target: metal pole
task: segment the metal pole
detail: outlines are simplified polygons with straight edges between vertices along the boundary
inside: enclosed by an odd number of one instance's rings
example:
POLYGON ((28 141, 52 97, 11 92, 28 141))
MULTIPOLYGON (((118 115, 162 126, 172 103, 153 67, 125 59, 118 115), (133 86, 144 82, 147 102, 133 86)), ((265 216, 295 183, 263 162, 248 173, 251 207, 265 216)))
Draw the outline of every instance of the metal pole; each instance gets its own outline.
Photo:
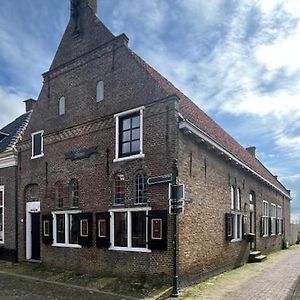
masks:
MULTIPOLYGON (((178 284, 177 265, 177 213, 174 213, 173 216, 173 282, 172 297, 178 297, 178 284)), ((177 164, 177 160, 175 159, 173 160, 172 171, 172 185, 176 185, 177 183, 178 169, 177 164)))

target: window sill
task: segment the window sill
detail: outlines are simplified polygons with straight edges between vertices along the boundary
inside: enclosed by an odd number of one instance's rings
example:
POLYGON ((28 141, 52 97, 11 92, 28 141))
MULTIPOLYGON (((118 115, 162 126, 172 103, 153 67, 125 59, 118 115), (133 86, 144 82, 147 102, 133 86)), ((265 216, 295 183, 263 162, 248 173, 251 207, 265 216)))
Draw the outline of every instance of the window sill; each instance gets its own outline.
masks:
POLYGON ((243 239, 241 238, 239 239, 232 239, 231 242, 234 243, 243 241, 243 239))
POLYGON ((0 245, 4 245, 4 241, 0 241, 0 245))
POLYGON ((136 154, 138 155, 133 155, 125 157, 117 158, 112 161, 115 162, 119 162, 123 161, 136 159, 140 158, 144 158, 145 156, 145 154, 136 154))
POLYGON ((151 253, 151 250, 146 248, 137 248, 121 247, 110 247, 109 250, 118 251, 136 252, 151 253))
POLYGON ((53 243, 52 245, 53 247, 57 247, 72 248, 82 248, 82 246, 77 244, 65 244, 57 243, 53 243))
POLYGON ((34 159, 40 158, 44 156, 44 153, 42 153, 42 154, 34 156, 31 156, 32 161, 34 159))
POLYGON ((270 236, 269 235, 264 235, 261 237, 265 238, 270 236))

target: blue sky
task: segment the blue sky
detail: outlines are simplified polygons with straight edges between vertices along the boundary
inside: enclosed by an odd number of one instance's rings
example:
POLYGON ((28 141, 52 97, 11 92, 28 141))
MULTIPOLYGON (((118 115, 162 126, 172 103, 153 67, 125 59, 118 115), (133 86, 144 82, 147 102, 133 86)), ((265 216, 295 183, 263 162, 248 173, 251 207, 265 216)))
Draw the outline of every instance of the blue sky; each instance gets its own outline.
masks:
MULTIPOLYGON (((292 204, 294 220, 300 220, 300 33, 300 6, 297 0, 207 0, 99 0, 98 16, 114 34, 126 33, 130 40, 129 46, 193 100, 244 146, 256 145, 258 158, 292 191, 294 199, 292 204)), ((69 17, 69 0, 1 0, 0 21, 0 128, 25 111, 22 101, 30 97, 37 98, 42 84, 41 74, 48 70, 69 17)))

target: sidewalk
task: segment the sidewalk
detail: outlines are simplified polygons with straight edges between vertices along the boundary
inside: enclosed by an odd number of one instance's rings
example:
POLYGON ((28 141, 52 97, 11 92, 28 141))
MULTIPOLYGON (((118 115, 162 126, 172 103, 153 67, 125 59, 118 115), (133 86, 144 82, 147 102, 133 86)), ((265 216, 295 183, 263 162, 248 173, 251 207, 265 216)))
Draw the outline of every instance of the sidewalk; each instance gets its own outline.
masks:
POLYGON ((222 299, 229 300, 254 300, 258 299, 269 300, 280 300, 278 299, 293 300, 300 299, 300 246, 294 246, 287 250, 284 250, 268 255, 267 260, 261 263, 251 264, 247 264, 237 269, 222 274, 200 284, 184 289, 179 297, 182 299, 210 299, 217 300, 222 299))

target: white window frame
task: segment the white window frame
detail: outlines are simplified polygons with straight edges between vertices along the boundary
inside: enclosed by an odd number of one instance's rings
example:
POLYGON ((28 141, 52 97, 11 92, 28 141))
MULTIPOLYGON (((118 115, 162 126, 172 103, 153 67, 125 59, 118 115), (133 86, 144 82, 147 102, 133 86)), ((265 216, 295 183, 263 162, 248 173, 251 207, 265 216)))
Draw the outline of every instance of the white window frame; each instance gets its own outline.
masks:
POLYGON ((235 201, 236 193, 236 189, 232 184, 231 186, 231 209, 234 210, 235 208, 235 201))
POLYGON ((276 223, 277 221, 278 231, 278 235, 282 235, 283 233, 282 223, 281 222, 283 218, 282 217, 282 207, 278 205, 277 204, 276 216, 277 214, 277 219, 276 223), (280 210, 280 214, 279 212, 280 210))
POLYGON ((32 140, 32 150, 31 159, 36 159, 44 156, 44 148, 43 141, 44 137, 43 139, 44 130, 40 130, 42 131, 35 132, 31 134, 32 140), (34 156, 34 136, 40 134, 41 136, 41 153, 37 155, 34 156))
POLYGON ((2 209, 2 223, 3 221, 2 228, 2 241, 1 239, 0 244, 4 244, 4 238, 5 228, 4 224, 5 226, 4 213, 4 205, 5 207, 4 198, 5 200, 4 191, 4 186, 2 186, 4 185, 0 186, 0 191, 2 191, 2 205, 0 205, 0 206, 2 209))
POLYGON ((241 241, 243 237, 242 229, 243 227, 243 214, 240 212, 232 212, 233 216, 233 229, 232 227, 233 233, 232 231, 233 239, 230 241, 233 242, 241 241), (240 236, 237 235, 238 231, 238 218, 240 218, 240 222, 239 227, 240 236))
POLYGON ((109 249, 110 250, 122 251, 141 252, 145 252, 150 253, 151 251, 148 247, 148 243, 149 239, 148 234, 148 211, 152 209, 148 207, 139 207, 137 208, 126 208, 120 209, 118 208, 109 210, 111 218, 110 225, 110 239, 111 245, 109 249), (138 248, 132 247, 132 232, 131 228, 132 222, 131 213, 134 212, 142 212, 145 211, 146 213, 146 247, 144 248, 138 248), (127 247, 114 246, 114 213, 116 212, 123 212, 127 213, 127 247))
POLYGON ((163 223, 161 218, 155 218, 151 219, 151 239, 156 240, 162 240, 162 225, 163 227, 162 223, 163 223), (160 238, 158 238, 154 237, 153 231, 154 225, 154 221, 159 221, 160 225, 160 238))
POLYGON ((83 237, 88 237, 89 235, 88 229, 89 225, 89 220, 87 219, 80 219, 80 236, 83 237), (83 223, 86 222, 87 233, 85 235, 83 232, 83 223))
POLYGON ((43 230, 44 236, 48 236, 49 238, 50 234, 50 221, 48 220, 44 220, 43 223, 43 230), (48 233, 46 233, 46 224, 48 224, 48 233))
POLYGON ((99 219, 98 222, 98 233, 97 233, 99 238, 104 238, 106 237, 107 227, 106 229, 107 224, 106 219, 99 219), (105 231, 104 235, 101 235, 101 224, 105 224, 105 231))
POLYGON ((53 242, 52 246, 57 247, 61 247, 78 248, 82 248, 82 246, 78 244, 70 244, 69 241, 69 219, 68 215, 73 214, 78 214, 82 212, 79 210, 69 210, 67 211, 58 211, 52 212, 53 218, 53 242), (57 243, 57 221, 56 216, 59 215, 64 215, 65 217, 65 243, 57 243))
POLYGON ((276 209, 276 204, 272 203, 270 205, 270 210, 271 226, 271 236, 275 236, 276 234, 276 212, 277 214, 276 209))
POLYGON ((263 237, 268 237, 269 235, 269 206, 269 202, 264 200, 263 199, 262 216, 262 220, 264 228, 263 237))
POLYGON ((140 158, 144 158, 145 156, 143 152, 143 119, 144 111, 145 107, 143 106, 141 107, 135 108, 130 110, 115 114, 114 116, 115 120, 115 158, 112 162, 117 162, 127 160, 135 159, 140 158), (119 157, 119 123, 120 117, 124 117, 124 116, 132 114, 137 112, 140 112, 140 153, 124 157, 119 157))

